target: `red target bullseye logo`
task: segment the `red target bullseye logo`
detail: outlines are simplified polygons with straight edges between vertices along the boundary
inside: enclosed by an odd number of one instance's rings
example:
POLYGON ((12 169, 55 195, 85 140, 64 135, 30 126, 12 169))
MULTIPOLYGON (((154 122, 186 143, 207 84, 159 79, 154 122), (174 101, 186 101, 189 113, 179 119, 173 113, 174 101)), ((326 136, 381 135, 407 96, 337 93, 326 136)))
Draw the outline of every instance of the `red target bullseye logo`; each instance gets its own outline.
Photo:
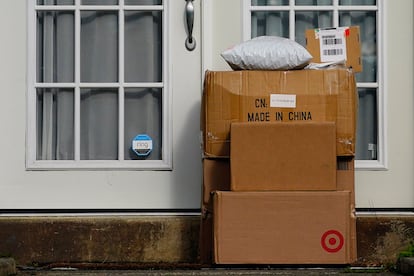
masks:
POLYGON ((321 242, 322 248, 326 251, 330 253, 335 253, 341 250, 344 244, 344 238, 342 234, 338 231, 334 230, 329 230, 324 233, 321 238, 321 242))

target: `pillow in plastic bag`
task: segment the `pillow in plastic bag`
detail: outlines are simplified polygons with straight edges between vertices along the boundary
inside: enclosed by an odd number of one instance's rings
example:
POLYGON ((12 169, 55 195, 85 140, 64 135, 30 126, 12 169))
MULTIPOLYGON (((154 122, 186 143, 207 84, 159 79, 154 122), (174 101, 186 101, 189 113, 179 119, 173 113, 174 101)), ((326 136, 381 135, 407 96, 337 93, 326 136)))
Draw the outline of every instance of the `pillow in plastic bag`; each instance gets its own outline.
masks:
POLYGON ((274 36, 261 36, 241 43, 221 53, 221 55, 233 70, 279 70, 300 69, 306 66, 312 58, 311 54, 301 45, 294 41, 286 38, 274 36))

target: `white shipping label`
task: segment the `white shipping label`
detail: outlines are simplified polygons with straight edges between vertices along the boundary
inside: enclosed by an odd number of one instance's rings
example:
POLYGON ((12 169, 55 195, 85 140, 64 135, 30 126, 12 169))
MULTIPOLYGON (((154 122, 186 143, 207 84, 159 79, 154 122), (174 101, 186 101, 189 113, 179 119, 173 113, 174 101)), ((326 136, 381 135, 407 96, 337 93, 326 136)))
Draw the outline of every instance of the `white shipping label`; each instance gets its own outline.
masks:
POLYGON ((271 94, 270 97, 270 105, 271 107, 284 108, 296 108, 296 95, 288 94, 271 94))
POLYGON ((320 52, 321 62, 344 61, 346 61, 347 57, 346 48, 346 39, 345 35, 346 31, 346 28, 338 28, 336 29, 321 29, 318 31, 318 35, 320 43, 320 52))

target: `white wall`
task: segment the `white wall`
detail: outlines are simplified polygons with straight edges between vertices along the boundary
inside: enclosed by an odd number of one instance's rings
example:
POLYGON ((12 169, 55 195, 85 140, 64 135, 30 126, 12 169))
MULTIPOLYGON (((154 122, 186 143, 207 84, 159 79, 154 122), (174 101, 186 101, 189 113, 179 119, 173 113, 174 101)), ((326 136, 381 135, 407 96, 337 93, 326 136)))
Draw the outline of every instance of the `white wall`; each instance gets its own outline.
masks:
POLYGON ((413 0, 402 0, 397 2, 391 1, 386 1, 385 13, 386 49, 386 82, 385 92, 387 96, 386 109, 387 130, 386 128, 388 155, 388 171, 357 171, 356 176, 356 193, 357 207, 363 207, 367 208, 380 207, 410 208, 414 207, 414 151, 413 142, 414 127, 413 112, 414 96, 413 76, 414 78, 413 57, 414 48, 413 39, 413 0))
MULTIPOLYGON (((356 175, 356 203, 358 208, 414 208, 414 149, 413 145, 414 137, 414 118, 413 114, 414 94, 413 80, 414 76, 413 59, 414 46, 413 41, 413 0, 401 0, 397 2, 383 0, 386 4, 385 10, 386 50, 386 88, 387 98, 386 107, 387 137, 388 169, 383 171, 377 171, 357 170, 356 175)), ((211 9, 214 15, 214 21, 211 27, 213 33, 217 33, 212 42, 212 52, 206 55, 210 60, 204 64, 210 65, 209 70, 229 70, 229 68, 223 61, 219 54, 228 47, 240 42, 242 38, 241 11, 241 0, 210 0, 211 9)))
POLYGON ((240 42, 242 38, 242 0, 207 0, 203 2, 205 11, 204 12, 205 17, 203 23, 204 23, 203 30, 205 38, 204 45, 204 69, 215 70, 232 70, 225 62, 220 55, 224 50, 240 42))

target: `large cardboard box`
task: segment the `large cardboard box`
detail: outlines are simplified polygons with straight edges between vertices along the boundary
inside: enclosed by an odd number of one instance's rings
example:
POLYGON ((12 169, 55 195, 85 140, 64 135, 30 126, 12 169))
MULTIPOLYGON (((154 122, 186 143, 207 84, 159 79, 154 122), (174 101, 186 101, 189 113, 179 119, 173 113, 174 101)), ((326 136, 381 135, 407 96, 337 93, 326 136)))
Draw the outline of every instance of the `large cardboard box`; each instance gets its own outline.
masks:
POLYGON ((319 63, 345 60, 347 68, 352 68, 356 72, 361 72, 362 70, 361 50, 360 41, 360 31, 359 26, 352 26, 350 27, 326 28, 325 29, 321 28, 306 30, 305 34, 307 43, 307 49, 313 57, 312 62, 319 63))
POLYGON ((325 192, 217 192, 214 196, 214 263, 219 264, 345 264, 352 263, 356 254, 350 251, 356 249, 355 243, 351 229, 356 220, 350 207, 350 193, 345 191, 325 192))
POLYGON ((202 124, 204 156, 209 158, 230 157, 230 124, 236 122, 259 122, 263 123, 272 122, 323 122, 327 121, 336 123, 336 150, 337 156, 354 156, 355 150, 356 106, 356 88, 354 75, 351 70, 343 69, 333 70, 304 70, 282 71, 207 71, 205 77, 205 84, 203 96, 202 124))
POLYGON ((296 191, 300 190, 305 191, 336 190, 336 130, 334 122, 313 122, 309 123, 297 122, 288 124, 280 123, 232 123, 231 128, 231 191, 278 191, 283 190, 296 191))
MULTIPOLYGON (((203 189, 202 212, 200 224, 200 243, 199 250, 200 262, 203 264, 212 264, 213 248, 213 208, 212 197, 216 191, 230 191, 230 158, 218 158, 216 159, 203 159, 203 189)), ((350 197, 351 211, 355 208, 354 170, 354 159, 351 157, 337 157, 337 163, 336 182, 338 191, 350 191, 350 197)), ((356 241, 356 224, 351 224, 351 247, 351 259, 355 260, 357 256, 356 241)))

